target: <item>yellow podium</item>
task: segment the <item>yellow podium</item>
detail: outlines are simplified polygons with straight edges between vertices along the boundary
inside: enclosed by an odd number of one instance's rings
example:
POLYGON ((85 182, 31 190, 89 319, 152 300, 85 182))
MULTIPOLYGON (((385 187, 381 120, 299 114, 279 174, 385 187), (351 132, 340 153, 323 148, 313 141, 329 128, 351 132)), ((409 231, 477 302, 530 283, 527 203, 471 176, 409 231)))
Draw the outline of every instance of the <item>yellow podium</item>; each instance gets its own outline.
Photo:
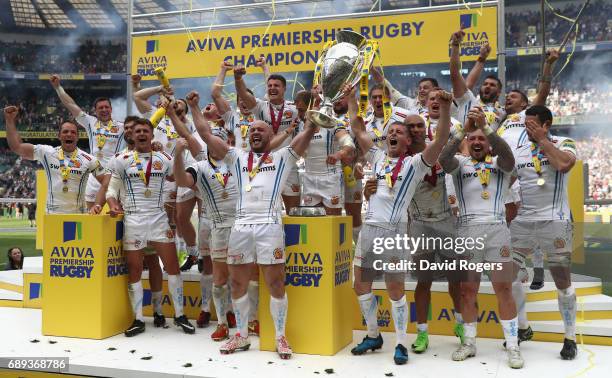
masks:
POLYGON ((123 222, 121 218, 112 218, 108 215, 95 216, 78 214, 45 215, 44 223, 43 278, 44 295, 42 299, 42 331, 44 335, 99 339, 109 337, 122 332, 129 326, 133 319, 132 312, 127 292, 127 262, 122 250, 123 222))
MULTIPOLYGON (((289 304, 286 327, 286 335, 294 352, 299 353, 323 355, 333 355, 352 342, 352 314, 354 295, 352 291, 352 217, 326 216, 324 217, 283 217, 286 251, 286 278, 285 283, 289 304)), ((269 310, 270 295, 260 275, 260 299, 259 308, 260 330, 260 350, 276 351, 274 327, 269 310)))

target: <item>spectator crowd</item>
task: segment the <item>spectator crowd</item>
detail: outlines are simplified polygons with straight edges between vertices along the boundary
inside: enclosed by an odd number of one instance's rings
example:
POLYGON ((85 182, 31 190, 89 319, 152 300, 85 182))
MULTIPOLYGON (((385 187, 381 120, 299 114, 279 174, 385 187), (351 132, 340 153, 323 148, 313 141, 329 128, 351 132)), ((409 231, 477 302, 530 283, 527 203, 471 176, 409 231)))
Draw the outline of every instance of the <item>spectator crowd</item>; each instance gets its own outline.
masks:
POLYGON ((104 42, 87 40, 81 44, 51 45, 45 45, 28 42, 24 43, 0 41, 0 70, 7 71, 52 73, 57 72, 83 73, 87 74, 100 73, 111 73, 126 72, 127 47, 125 43, 114 44, 108 41, 104 42))
POLYGON ((13 153, 7 148, 0 146, 0 198, 4 197, 17 198, 35 198, 35 171, 41 166, 35 161, 23 160, 13 153))
POLYGON ((601 135, 597 135, 581 140, 577 140, 577 148, 579 152, 579 156, 588 166, 589 186, 588 190, 589 198, 595 200, 612 199, 612 163, 610 157, 612 154, 612 137, 601 135))

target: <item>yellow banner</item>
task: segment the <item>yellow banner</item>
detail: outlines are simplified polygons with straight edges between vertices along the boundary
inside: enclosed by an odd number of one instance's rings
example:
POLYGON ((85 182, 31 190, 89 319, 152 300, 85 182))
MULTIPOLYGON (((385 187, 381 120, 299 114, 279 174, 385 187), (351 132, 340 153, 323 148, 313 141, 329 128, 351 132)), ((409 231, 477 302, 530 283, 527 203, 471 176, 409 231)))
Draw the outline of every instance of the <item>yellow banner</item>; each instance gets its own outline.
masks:
POLYGON ((335 20, 272 25, 264 36, 266 26, 219 30, 134 37, 131 72, 140 74, 146 79, 156 79, 154 70, 158 67, 166 67, 166 74, 171 78, 214 76, 218 73, 221 62, 225 60, 244 64, 250 72, 259 72, 259 68, 255 67, 255 60, 262 54, 273 72, 313 71, 320 52, 326 42, 334 40, 336 31, 342 29, 351 29, 370 39, 378 40, 385 66, 407 65, 449 62, 449 36, 462 27, 466 34, 461 48, 462 60, 475 60, 480 52, 480 46, 487 42, 492 46, 491 58, 496 56, 497 20, 496 7, 484 7, 480 15, 480 9, 466 9, 335 20))

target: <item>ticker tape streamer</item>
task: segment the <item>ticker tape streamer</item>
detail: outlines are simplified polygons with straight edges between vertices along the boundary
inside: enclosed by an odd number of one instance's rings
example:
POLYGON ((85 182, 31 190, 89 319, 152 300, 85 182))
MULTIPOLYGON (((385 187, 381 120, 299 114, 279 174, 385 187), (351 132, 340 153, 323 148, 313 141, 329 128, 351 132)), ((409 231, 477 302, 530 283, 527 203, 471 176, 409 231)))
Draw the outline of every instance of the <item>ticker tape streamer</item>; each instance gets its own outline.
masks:
MULTIPOLYGON (((275 0, 272 0, 271 2, 272 14, 272 18, 270 19, 266 28, 260 37, 260 42, 268 33, 269 29, 270 29, 272 24, 276 17, 275 0)), ((251 50, 249 54, 250 55, 252 55, 259 47, 259 42, 256 47, 255 45, 251 50)))
MULTIPOLYGON (((486 0, 481 0, 480 3, 480 7, 476 11, 479 16, 481 16, 483 15, 483 11, 484 1, 486 0)), ((461 0, 462 3, 466 9, 471 10, 472 10, 472 8, 465 0, 461 0)), ((457 0, 457 4, 460 4, 460 2, 461 1, 457 0)))
MULTIPOLYGON (((571 59, 572 58, 576 48, 577 39, 579 30, 579 23, 576 23, 575 27, 574 36, 572 40, 572 47, 570 52, 567 56, 565 61, 563 65, 559 71, 553 78, 553 79, 557 79, 558 75, 559 76, 569 63, 571 59)), ((561 50, 560 53, 562 52, 561 50)))
MULTIPOLYGON (((589 365, 585 368, 570 376, 567 378, 575 378, 579 377, 584 376, 587 372, 595 367, 594 359, 596 354, 589 349, 585 347, 582 330, 578 333, 580 340, 580 349, 584 351, 588 354, 588 363, 589 365)), ((582 316, 582 322, 587 323, 588 321, 585 317, 585 313, 583 301, 582 297, 577 296, 577 303, 580 309, 580 312, 582 316)))
POLYGON ((549 2, 548 0, 545 0, 545 3, 554 15, 571 23, 575 22, 575 19, 570 18, 566 16, 559 14, 549 2))

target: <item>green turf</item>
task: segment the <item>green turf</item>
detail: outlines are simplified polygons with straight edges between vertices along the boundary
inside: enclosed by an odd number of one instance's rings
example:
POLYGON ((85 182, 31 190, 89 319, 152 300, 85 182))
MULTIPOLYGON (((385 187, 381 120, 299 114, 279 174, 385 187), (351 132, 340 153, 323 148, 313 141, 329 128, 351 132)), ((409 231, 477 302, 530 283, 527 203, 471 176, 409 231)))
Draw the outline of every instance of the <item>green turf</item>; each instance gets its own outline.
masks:
POLYGON ((30 224, 27 218, 22 220, 23 219, 8 218, 4 217, 0 217, 0 229, 5 228, 29 228, 30 224))
POLYGON ((35 249, 36 241, 35 233, 25 232, 16 232, 14 233, 0 233, 0 269, 3 269, 7 260, 7 253, 8 249, 16 246, 21 248, 23 251, 25 256, 41 256, 42 252, 35 249))

